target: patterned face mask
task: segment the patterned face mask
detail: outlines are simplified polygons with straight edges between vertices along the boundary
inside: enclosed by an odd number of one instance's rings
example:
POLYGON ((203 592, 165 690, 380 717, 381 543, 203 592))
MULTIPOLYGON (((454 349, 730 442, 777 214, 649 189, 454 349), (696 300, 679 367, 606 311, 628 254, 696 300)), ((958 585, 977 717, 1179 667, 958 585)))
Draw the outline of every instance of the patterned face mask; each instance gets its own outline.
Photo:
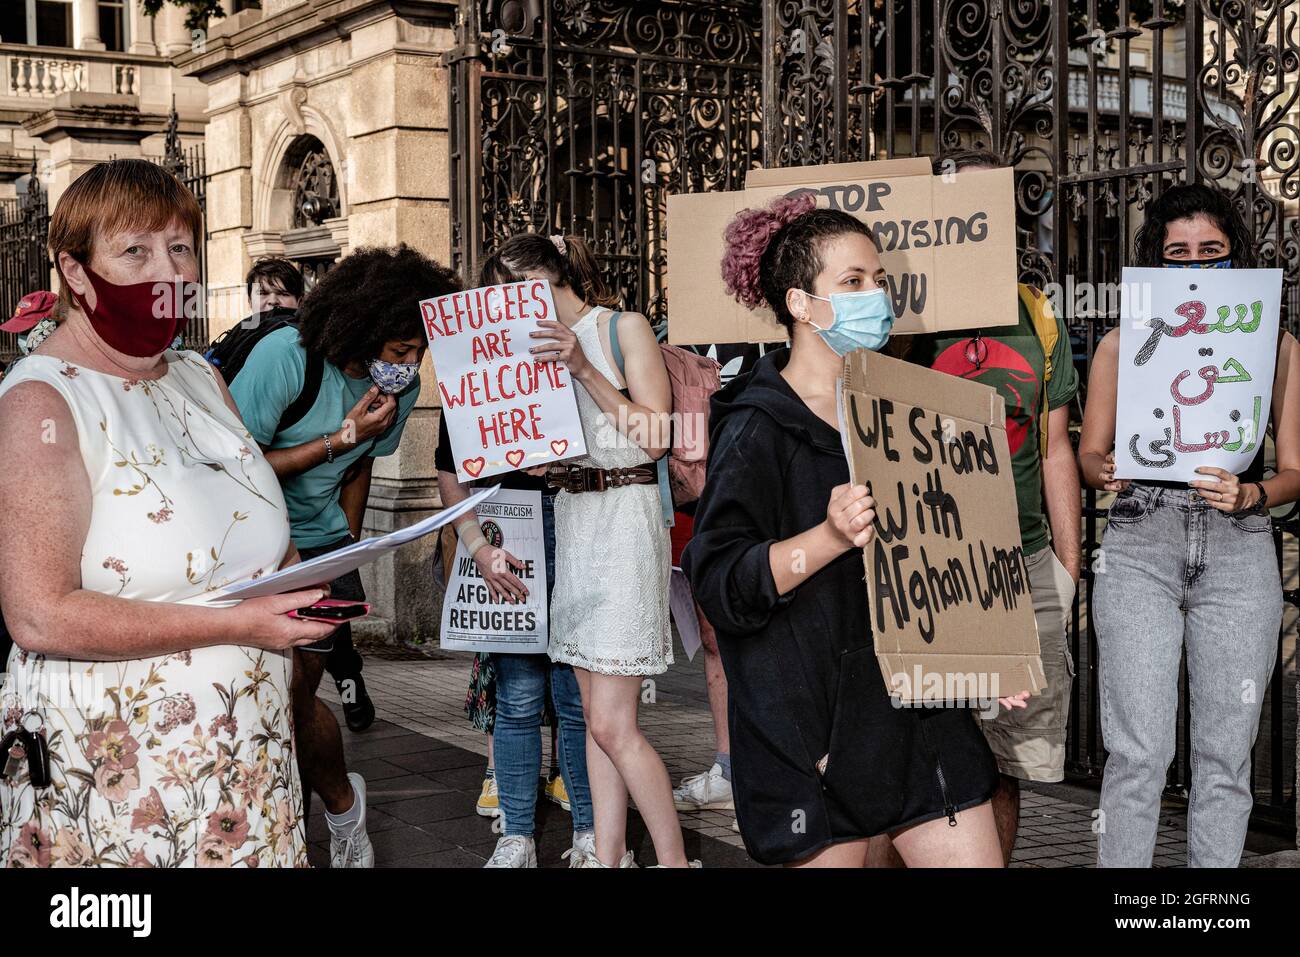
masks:
POLYGON ((1171 268, 1210 268, 1223 269, 1232 268, 1231 254, 1213 259, 1199 260, 1175 260, 1166 258, 1161 261, 1164 267, 1171 268))
POLYGON ((388 394, 398 394, 408 386, 418 373, 419 363, 408 363, 402 364, 392 363, 379 359, 374 359, 369 362, 369 371, 371 379, 382 392, 388 394))

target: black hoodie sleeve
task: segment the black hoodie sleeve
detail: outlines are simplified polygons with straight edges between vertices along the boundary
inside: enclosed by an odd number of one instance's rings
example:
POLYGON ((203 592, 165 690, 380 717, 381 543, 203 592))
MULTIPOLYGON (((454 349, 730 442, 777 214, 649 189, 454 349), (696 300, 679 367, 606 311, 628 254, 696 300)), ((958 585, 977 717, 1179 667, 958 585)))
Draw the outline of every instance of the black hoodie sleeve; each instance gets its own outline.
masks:
POLYGON ((764 629, 773 612, 790 601, 791 595, 779 596, 770 568, 769 548, 778 539, 786 485, 784 473, 790 450, 783 447, 780 429, 768 416, 754 409, 731 414, 717 435, 710 450, 707 480, 696 510, 693 536, 686 548, 682 561, 696 598, 711 624, 722 633, 741 635, 764 629))

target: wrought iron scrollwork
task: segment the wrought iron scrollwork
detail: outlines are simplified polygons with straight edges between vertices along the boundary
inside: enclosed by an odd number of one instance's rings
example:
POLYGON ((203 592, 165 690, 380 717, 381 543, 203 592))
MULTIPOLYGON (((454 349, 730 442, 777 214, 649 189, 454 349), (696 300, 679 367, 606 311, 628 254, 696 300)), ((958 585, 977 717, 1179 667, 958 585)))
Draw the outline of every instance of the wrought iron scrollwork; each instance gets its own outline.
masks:
POLYGON ((293 171, 290 183, 293 200, 293 229, 321 225, 325 219, 336 217, 340 212, 340 202, 337 179, 333 166, 322 144, 316 141, 307 148, 293 171))
POLYGON ((655 322, 666 318, 666 196, 673 191, 741 188, 745 172, 759 161, 761 137, 760 61, 761 7, 757 0, 743 2, 634 4, 607 0, 549 0, 536 38, 514 37, 502 44, 491 6, 470 3, 463 7, 463 40, 481 52, 460 62, 453 102, 462 105, 457 119, 474 142, 453 153, 453 163, 473 176, 469 190, 454 191, 453 206, 471 214, 454 218, 455 264, 471 273, 479 258, 514 233, 526 230, 578 234, 591 241, 610 281, 621 291, 626 307, 644 310, 655 322))

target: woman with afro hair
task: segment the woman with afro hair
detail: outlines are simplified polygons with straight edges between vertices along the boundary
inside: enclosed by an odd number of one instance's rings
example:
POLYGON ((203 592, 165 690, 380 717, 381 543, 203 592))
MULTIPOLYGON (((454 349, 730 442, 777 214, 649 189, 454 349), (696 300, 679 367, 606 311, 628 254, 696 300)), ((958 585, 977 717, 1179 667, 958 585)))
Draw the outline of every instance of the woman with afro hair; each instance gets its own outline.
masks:
MULTIPOLYGON (((800 866, 866 867, 869 837, 888 833, 908 866, 1002 866, 990 800, 997 785, 997 769, 988 746, 968 710, 895 707, 884 684, 873 647, 861 551, 873 538, 874 503, 867 486, 851 484, 838 423, 836 397, 845 354, 858 348, 881 349, 894 320, 886 278, 869 228, 845 212, 815 208, 811 195, 797 194, 737 215, 727 229, 722 274, 730 292, 750 309, 766 303, 790 336, 791 346, 763 356, 750 373, 734 379, 712 399, 708 476, 683 562, 700 605, 715 629, 729 689, 733 787, 738 824, 748 852, 760 863, 800 866)), ((1002 703, 1021 707, 1022 697, 1002 703)))
MULTIPOLYGON (((257 344, 230 388, 250 433, 261 446, 281 483, 290 516, 292 540, 306 559, 352 544, 360 535, 374 459, 395 453, 420 389, 418 369, 427 346, 419 306, 420 300, 457 291, 462 286, 453 272, 403 244, 395 248, 360 248, 334 265, 302 301, 297 324, 268 333, 257 344), (316 397, 296 421, 281 425, 286 410, 314 385, 316 397)), ((374 854, 365 830, 365 782, 358 773, 346 774, 339 723, 315 694, 326 662, 345 702, 367 701, 359 656, 352 646, 350 627, 345 623, 326 640, 294 649, 292 693, 296 747, 306 801, 313 789, 324 801, 331 838, 331 867, 372 867, 374 854)), ((331 582, 332 597, 360 601, 365 597, 357 570, 331 582)))

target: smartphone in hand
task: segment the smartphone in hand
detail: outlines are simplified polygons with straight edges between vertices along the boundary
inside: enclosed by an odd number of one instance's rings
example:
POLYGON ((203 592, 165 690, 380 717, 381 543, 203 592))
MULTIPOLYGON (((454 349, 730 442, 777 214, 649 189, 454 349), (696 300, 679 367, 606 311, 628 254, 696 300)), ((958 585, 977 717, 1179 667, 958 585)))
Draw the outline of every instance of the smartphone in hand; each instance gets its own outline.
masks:
POLYGON ((336 599, 326 599, 312 605, 292 610, 287 613, 289 617, 331 623, 336 623, 366 616, 370 610, 370 603, 336 599))

